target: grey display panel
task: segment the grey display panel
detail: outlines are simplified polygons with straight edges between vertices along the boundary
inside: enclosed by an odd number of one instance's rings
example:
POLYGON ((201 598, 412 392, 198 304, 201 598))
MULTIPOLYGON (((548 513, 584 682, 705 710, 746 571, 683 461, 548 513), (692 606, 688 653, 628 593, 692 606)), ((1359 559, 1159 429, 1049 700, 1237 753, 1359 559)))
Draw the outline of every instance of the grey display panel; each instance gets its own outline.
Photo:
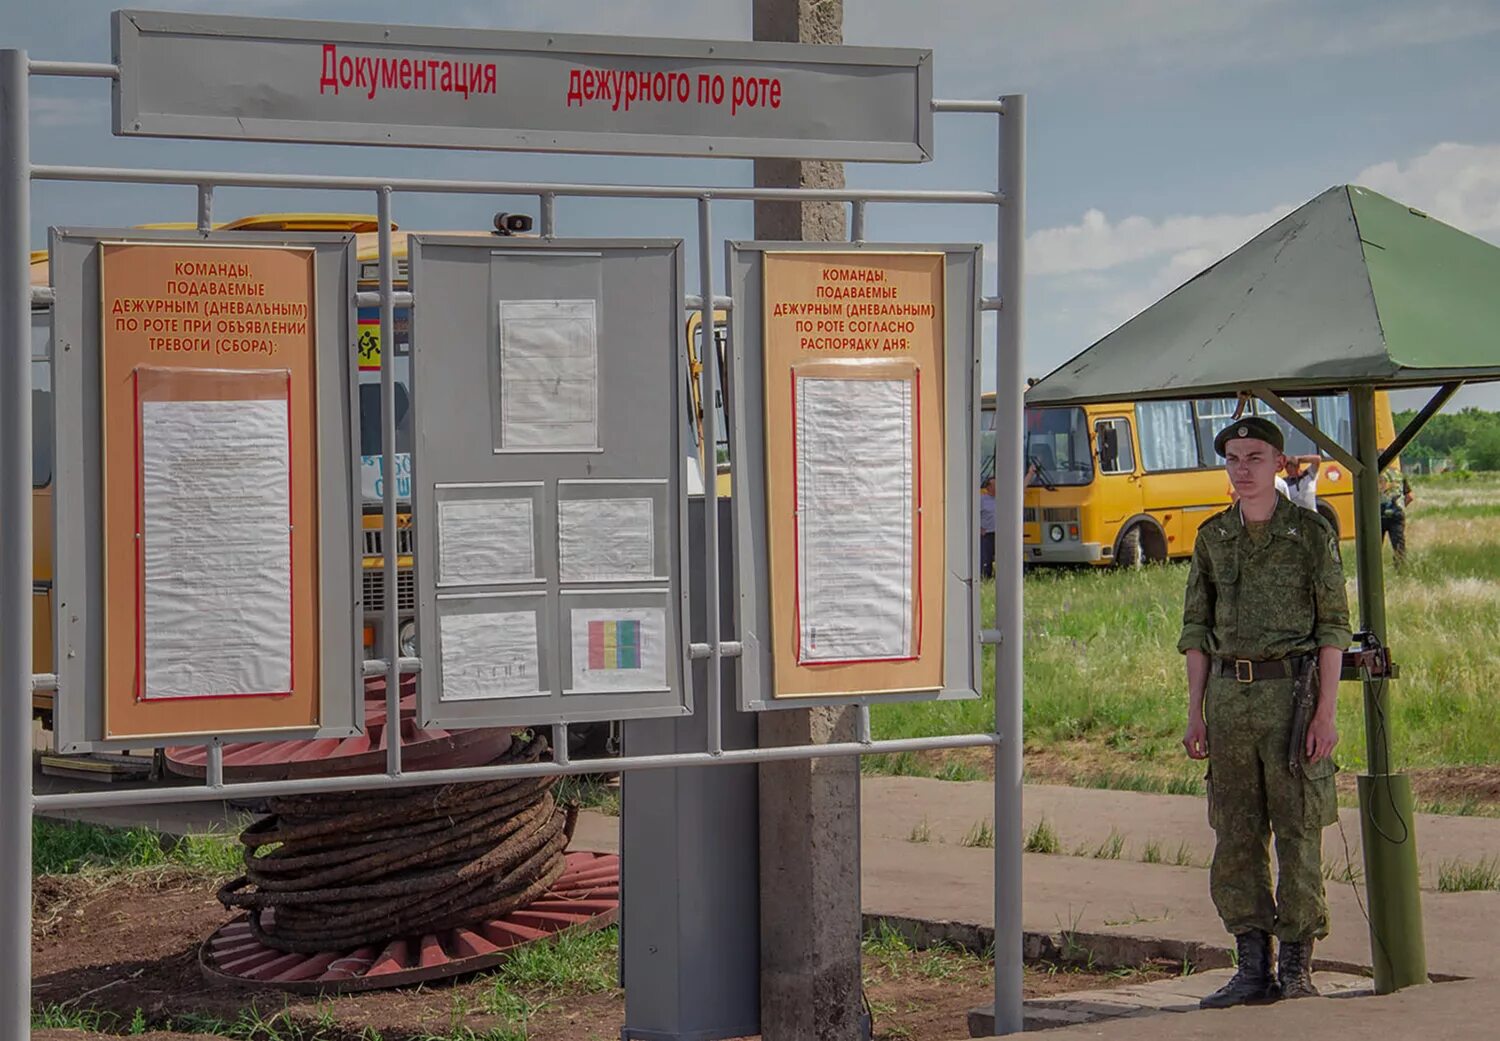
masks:
POLYGON ((423 724, 453 728, 687 715, 684 452, 682 424, 687 361, 681 329, 682 257, 677 240, 537 240, 418 235, 411 238, 413 381, 417 610, 420 649, 419 712, 423 724), (530 380, 564 378, 592 388, 590 408, 583 394, 536 395, 524 388, 530 380), (585 344, 592 334, 592 366, 569 353, 567 373, 547 371, 549 352, 585 344), (608 632, 615 658, 590 663, 586 658, 591 622, 601 641, 608 632))
POLYGON ((309 247, 315 251, 316 410, 318 415, 320 607, 320 727, 234 733, 232 740, 242 742, 353 736, 363 727, 362 649, 359 629, 358 540, 358 473, 354 465, 355 417, 350 406, 357 374, 352 363, 354 332, 355 237, 347 234, 199 233, 192 231, 57 228, 51 232, 50 260, 54 291, 54 382, 57 422, 54 514, 56 651, 58 682, 54 718, 59 752, 107 751, 150 746, 201 744, 221 735, 208 731, 162 739, 104 739, 103 690, 104 630, 100 351, 101 308, 99 248, 100 242, 253 244, 309 247))
POLYGON ((963 509, 947 509, 943 688, 938 691, 870 694, 864 697, 772 697, 771 618, 766 490, 767 456, 763 424, 765 397, 763 259, 767 251, 859 254, 928 252, 945 254, 945 408, 946 486, 953 501, 968 502, 979 479, 978 428, 980 371, 981 247, 975 245, 730 242, 726 244, 728 278, 735 306, 730 317, 730 386, 736 544, 736 567, 742 644, 740 710, 755 711, 867 702, 971 699, 979 697, 980 659, 978 553, 978 517, 963 509))
POLYGON ((932 158, 932 63, 930 50, 530 33, 130 11, 113 15, 114 54, 121 71, 113 93, 115 134, 568 152, 917 162, 932 158))

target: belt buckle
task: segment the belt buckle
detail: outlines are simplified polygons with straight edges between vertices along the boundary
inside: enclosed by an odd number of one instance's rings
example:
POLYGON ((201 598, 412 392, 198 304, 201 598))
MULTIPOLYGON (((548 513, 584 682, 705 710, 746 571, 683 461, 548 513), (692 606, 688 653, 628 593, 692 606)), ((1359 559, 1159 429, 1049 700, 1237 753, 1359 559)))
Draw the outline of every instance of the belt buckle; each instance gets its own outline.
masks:
POLYGON ((1246 684, 1253 682, 1253 664, 1250 660, 1244 659, 1236 659, 1234 663, 1235 667, 1235 678, 1239 683, 1246 684))

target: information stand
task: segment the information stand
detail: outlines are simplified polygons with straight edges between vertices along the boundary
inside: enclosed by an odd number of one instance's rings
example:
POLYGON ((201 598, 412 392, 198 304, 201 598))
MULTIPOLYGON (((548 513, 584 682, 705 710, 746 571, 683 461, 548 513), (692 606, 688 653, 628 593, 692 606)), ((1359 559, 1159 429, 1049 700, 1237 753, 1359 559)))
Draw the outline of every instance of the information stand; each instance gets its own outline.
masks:
POLYGON ((673 241, 541 240, 414 235, 410 249, 411 283, 423 301, 413 321, 418 627, 423 670, 418 699, 424 724, 444 727, 545 724, 688 714, 691 702, 686 692, 684 457, 678 422, 687 367, 678 321, 682 293, 680 243, 673 241))
POLYGON ((62 230, 53 235, 52 268, 57 286, 56 339, 81 348, 54 352, 59 415, 79 418, 57 427, 57 630, 60 685, 88 697, 60 699, 56 719, 60 750, 96 750, 193 739, 340 736, 356 733, 360 710, 358 648, 352 621, 355 507, 351 459, 350 236, 267 237, 235 232, 232 244, 190 233, 62 230))
POLYGON ((739 584, 744 599, 744 710, 856 700, 978 697, 976 518, 945 503, 964 502, 978 482, 974 404, 977 400, 978 256, 974 246, 847 246, 735 243, 728 249, 732 291, 737 302, 732 323, 737 512, 750 549, 739 557, 739 584))

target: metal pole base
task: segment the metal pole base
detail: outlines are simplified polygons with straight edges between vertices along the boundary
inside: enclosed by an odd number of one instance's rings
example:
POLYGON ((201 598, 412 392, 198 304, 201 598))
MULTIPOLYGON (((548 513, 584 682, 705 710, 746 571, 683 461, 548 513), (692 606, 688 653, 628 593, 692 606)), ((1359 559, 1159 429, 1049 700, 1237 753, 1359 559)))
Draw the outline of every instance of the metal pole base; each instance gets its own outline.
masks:
POLYGON ((1409 778, 1403 774, 1362 775, 1357 778, 1375 989, 1378 994, 1388 994, 1404 987, 1428 983, 1419 887, 1419 873, 1414 827, 1414 803, 1409 778))

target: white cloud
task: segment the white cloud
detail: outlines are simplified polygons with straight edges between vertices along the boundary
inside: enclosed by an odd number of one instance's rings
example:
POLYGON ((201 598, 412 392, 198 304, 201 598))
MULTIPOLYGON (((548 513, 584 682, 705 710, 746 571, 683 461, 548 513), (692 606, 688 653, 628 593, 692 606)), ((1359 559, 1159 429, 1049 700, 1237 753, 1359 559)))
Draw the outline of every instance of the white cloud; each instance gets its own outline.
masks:
MULTIPOLYGON (((1137 215, 1113 219, 1100 209, 1090 208, 1074 223, 1042 229, 1028 236, 1027 272, 1035 279, 1032 292, 1045 298, 1053 311, 1046 321, 1069 355, 1093 342, 1234 250, 1295 208, 1284 203, 1258 212, 1170 216, 1156 219, 1137 215)), ((1371 165, 1354 175, 1351 180, 1472 233, 1500 243, 1500 144, 1442 143, 1413 158, 1371 165)))
POLYGON ((1421 210, 1462 230, 1485 237, 1495 237, 1484 233, 1500 232, 1500 145, 1478 145, 1442 143, 1420 156, 1405 162, 1390 161, 1368 167, 1357 174, 1354 182, 1421 210))
POLYGON ((1113 223, 1102 210, 1089 208, 1077 223, 1038 231, 1028 237, 1028 269, 1035 275, 1054 275, 1105 270, 1133 262, 1167 255, 1169 264, 1181 265, 1179 258, 1194 259, 1210 254, 1214 260, 1245 242, 1291 210, 1291 206, 1281 205, 1259 213, 1173 216, 1158 220, 1132 215, 1113 223))

